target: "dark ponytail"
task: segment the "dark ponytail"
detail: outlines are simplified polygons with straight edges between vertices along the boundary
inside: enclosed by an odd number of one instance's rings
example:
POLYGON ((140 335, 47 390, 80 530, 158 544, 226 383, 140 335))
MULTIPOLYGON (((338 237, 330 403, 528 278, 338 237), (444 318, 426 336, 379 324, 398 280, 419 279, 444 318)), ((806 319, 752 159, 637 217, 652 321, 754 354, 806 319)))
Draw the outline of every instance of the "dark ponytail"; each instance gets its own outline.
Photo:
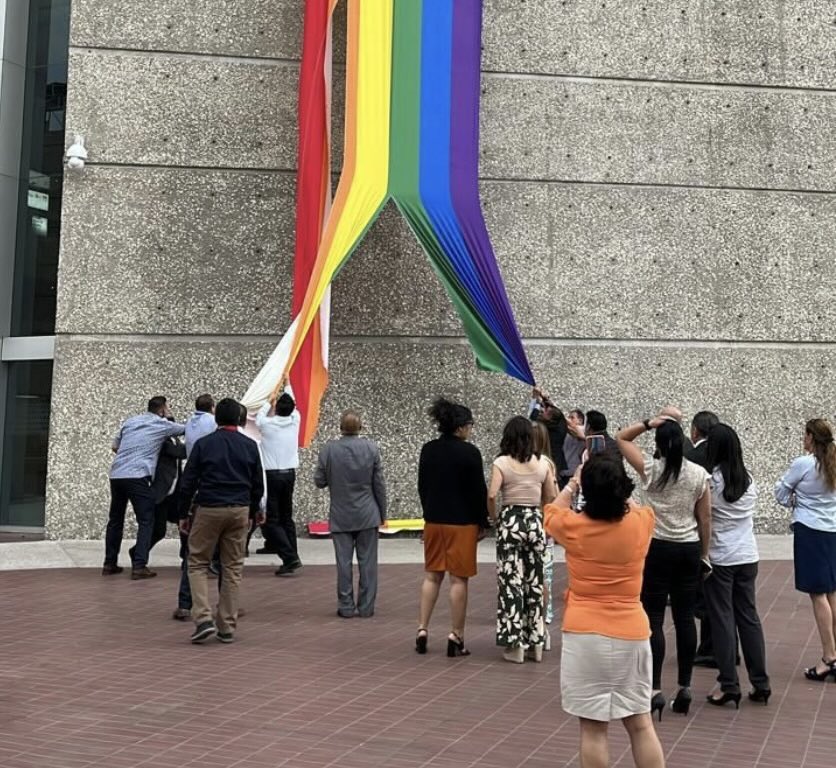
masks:
POLYGON ((664 489, 669 481, 678 482, 684 458, 684 435, 680 426, 676 421, 666 420, 655 430, 655 438, 658 455, 665 459, 665 466, 662 474, 654 484, 654 488, 658 490, 664 489))
POLYGON ((448 400, 442 397, 438 397, 429 408, 427 412, 431 419, 436 422, 440 434, 449 435, 455 433, 457 429, 473 422, 473 416, 471 410, 465 406, 448 400))
POLYGON ((723 496, 727 502, 733 503, 739 500, 750 486, 751 478, 743 462, 742 449, 738 435, 731 427, 725 424, 719 423, 709 431, 707 446, 707 460, 713 471, 719 467, 724 483, 723 496))

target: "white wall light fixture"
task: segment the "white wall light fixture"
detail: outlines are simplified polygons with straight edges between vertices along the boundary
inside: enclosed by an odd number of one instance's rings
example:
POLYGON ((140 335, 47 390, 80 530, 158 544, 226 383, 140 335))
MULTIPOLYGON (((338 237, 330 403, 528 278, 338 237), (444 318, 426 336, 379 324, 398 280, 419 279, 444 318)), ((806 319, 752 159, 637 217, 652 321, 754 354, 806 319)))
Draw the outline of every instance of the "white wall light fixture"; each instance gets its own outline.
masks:
POLYGON ((66 152, 66 161, 68 169, 77 172, 83 171, 88 155, 84 142, 84 136, 76 134, 73 142, 66 152))

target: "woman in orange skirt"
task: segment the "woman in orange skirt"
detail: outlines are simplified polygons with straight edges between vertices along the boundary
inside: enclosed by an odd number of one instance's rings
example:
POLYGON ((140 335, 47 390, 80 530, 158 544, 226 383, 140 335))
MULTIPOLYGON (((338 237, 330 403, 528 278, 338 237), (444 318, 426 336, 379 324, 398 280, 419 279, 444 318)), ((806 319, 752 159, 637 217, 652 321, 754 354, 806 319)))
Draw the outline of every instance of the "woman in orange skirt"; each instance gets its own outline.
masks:
POLYGON ((469 408, 438 397, 427 413, 436 422, 440 436, 422 446, 418 472, 418 488, 425 522, 424 537, 425 574, 421 590, 418 630, 415 643, 418 654, 427 653, 429 623, 445 574, 450 576, 449 598, 452 627, 447 639, 447 655, 453 657, 470 655, 463 642, 468 592, 468 579, 477 573, 476 546, 488 526, 486 501, 487 497, 483 460, 480 451, 468 441, 473 427, 473 415, 469 408))

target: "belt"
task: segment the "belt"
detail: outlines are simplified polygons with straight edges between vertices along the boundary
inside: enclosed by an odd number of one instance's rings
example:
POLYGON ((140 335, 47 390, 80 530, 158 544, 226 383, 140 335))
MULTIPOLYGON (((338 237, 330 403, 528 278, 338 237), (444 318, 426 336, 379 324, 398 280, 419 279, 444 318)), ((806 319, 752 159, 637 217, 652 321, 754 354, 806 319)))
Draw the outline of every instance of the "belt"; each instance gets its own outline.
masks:
POLYGON ((268 472, 273 472, 282 474, 286 474, 295 473, 295 468, 291 468, 289 469, 277 469, 265 470, 268 472))
POLYGON ((249 504, 212 504, 198 503, 197 506, 199 507, 215 509, 221 509, 244 508, 249 508, 249 504))

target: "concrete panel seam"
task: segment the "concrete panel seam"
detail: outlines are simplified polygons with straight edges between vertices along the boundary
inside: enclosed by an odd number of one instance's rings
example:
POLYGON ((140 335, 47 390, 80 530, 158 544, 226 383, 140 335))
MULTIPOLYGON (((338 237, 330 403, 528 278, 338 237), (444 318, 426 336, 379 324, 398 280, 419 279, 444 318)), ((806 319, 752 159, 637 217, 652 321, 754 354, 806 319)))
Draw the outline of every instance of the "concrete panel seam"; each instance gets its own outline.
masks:
POLYGON ((540 177, 516 177, 512 178, 504 177, 480 176, 480 181, 484 182, 508 184, 525 183, 568 185, 620 188, 672 189, 745 192, 812 195, 819 196, 831 196, 836 194, 833 190, 822 190, 781 187, 755 187, 712 185, 698 184, 601 181, 577 179, 552 179, 540 177))
MULTIPOLYGON (((281 57, 247 56, 224 54, 173 51, 154 49, 116 48, 92 46, 70 46, 70 53, 92 53, 118 56, 146 58, 150 56, 156 56, 189 61, 213 61, 222 60, 226 63, 230 62, 248 64, 258 66, 266 66, 285 65, 295 68, 299 67, 300 59, 281 57)), ((340 68, 335 64, 335 70, 340 68)))
POLYGON ((615 85, 626 84, 652 88, 668 88, 688 90, 723 91, 733 90, 742 91, 757 91, 780 92, 829 95, 836 94, 836 88, 804 86, 792 86, 746 83, 727 83, 716 81, 699 81, 637 78, 555 73, 533 73, 492 70, 482 70, 482 75, 492 79, 531 80, 556 81, 570 83, 597 83, 615 85))
MULTIPOLYGON (((691 184, 627 182, 585 180, 579 179, 555 179, 531 177, 502 177, 480 176, 479 181, 500 184, 542 184, 568 186, 589 186, 607 188, 673 189, 719 191, 826 196, 836 195, 833 190, 817 190, 794 188, 747 187, 691 184)), ((169 165, 156 163, 141 164, 108 162, 100 163, 91 160, 87 163, 88 167, 137 170, 156 169, 207 172, 221 172, 263 174, 296 174, 297 168, 283 167, 258 168, 231 166, 194 166, 178 164, 169 165)), ((334 178, 339 177, 340 171, 336 170, 331 173, 334 178)))
MULTIPOLYGON (((761 340, 741 340, 661 339, 615 338, 523 337, 524 345, 535 347, 601 347, 691 349, 719 349, 723 350, 744 349, 787 350, 823 350, 836 349, 836 342, 814 341, 785 342, 761 340)), ((79 343, 145 343, 150 339, 162 343, 212 343, 225 342, 232 339, 245 343, 276 343, 278 337, 270 335, 222 334, 201 335, 195 334, 60 334, 60 340, 79 343)), ((437 335, 429 336, 390 335, 331 335, 331 341, 335 343, 396 344, 432 345, 439 343, 465 347, 469 343, 464 336, 437 335)))
MULTIPOLYGON (((150 169, 173 170, 191 172, 227 172, 232 173, 286 175, 291 174, 295 176, 296 168, 276 167, 246 167, 215 165, 211 166, 197 166, 178 164, 170 164, 150 163, 144 164, 107 162, 101 163, 90 160, 86 163, 87 167, 120 170, 124 169, 131 170, 146 170, 150 169)), ((331 175, 338 176, 339 172, 335 172, 331 175)))

